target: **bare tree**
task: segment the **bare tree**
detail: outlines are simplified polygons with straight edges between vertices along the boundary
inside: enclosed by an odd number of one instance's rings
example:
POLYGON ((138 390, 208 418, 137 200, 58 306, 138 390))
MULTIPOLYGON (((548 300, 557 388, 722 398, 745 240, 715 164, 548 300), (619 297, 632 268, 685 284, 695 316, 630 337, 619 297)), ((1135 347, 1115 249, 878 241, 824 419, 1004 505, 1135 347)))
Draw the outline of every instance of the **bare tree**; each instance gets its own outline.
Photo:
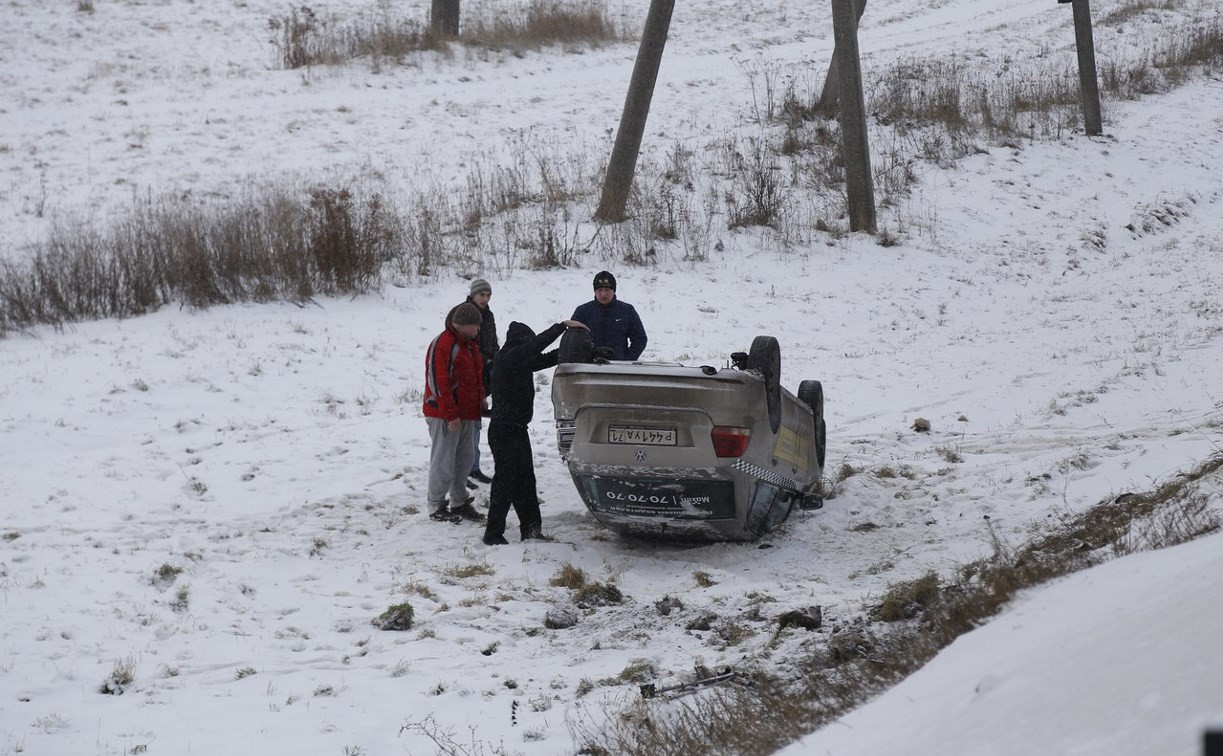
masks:
POLYGON ((669 24, 675 0, 651 0, 620 123, 605 177, 600 203, 595 215, 596 220, 603 222, 618 222, 624 220, 626 205, 644 132, 659 68, 669 29, 669 24))
POLYGON ((458 35, 460 19, 460 0, 432 0, 431 7, 430 23, 432 32, 441 37, 454 37, 458 35))

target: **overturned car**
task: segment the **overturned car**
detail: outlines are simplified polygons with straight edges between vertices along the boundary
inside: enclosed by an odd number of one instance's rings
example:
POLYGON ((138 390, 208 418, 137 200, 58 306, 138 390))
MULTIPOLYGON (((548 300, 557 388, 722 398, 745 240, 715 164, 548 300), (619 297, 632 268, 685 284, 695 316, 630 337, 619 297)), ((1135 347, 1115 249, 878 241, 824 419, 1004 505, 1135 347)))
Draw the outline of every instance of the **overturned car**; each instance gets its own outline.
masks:
POLYGON ((671 363, 609 361, 600 357, 585 330, 571 328, 562 338, 552 393, 559 451, 587 508, 599 522, 622 534, 683 540, 754 540, 781 524, 795 507, 815 509, 822 507, 821 487, 826 445, 823 390, 819 380, 802 380, 796 396, 780 386, 780 347, 772 336, 757 336, 749 352, 732 354, 729 367, 692 367, 671 363))

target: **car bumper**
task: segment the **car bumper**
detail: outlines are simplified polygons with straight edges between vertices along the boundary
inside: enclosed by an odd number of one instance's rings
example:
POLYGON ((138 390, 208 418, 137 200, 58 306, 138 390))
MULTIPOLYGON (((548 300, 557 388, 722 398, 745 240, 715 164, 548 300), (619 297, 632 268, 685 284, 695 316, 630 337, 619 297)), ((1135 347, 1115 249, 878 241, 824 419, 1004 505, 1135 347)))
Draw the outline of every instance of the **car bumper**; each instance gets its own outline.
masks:
POLYGON ((644 475, 634 470, 587 467, 570 463, 570 472, 581 498, 595 519, 616 532, 634 536, 699 540, 754 540, 786 519, 798 497, 795 492, 743 473, 730 466, 712 471, 676 471, 676 476, 644 475))

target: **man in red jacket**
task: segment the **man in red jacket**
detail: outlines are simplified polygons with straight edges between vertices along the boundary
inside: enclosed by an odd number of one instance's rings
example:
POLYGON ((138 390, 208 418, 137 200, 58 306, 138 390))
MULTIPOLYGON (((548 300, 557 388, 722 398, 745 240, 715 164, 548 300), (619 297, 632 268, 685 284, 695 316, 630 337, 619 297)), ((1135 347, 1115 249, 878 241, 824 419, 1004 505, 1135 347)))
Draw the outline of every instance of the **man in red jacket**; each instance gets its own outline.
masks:
POLYGON ((478 338, 482 317, 478 308, 472 303, 463 303, 450 312, 445 330, 430 344, 426 354, 426 383, 423 406, 432 444, 428 485, 427 504, 431 520, 456 523, 463 518, 483 523, 484 518, 472 504, 474 497, 466 497, 466 481, 472 465, 474 432, 486 403, 482 379, 483 365, 478 338))

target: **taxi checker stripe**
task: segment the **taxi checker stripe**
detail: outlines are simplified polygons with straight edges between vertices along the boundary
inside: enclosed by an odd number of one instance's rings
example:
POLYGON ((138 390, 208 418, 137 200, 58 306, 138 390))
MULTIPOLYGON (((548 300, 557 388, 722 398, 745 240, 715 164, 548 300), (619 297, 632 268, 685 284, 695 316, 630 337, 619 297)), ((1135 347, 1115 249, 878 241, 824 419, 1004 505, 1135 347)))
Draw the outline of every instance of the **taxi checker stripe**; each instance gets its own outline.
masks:
POLYGON ((800 487, 795 480, 758 466, 740 459, 732 466, 737 470, 784 489, 796 490, 800 487))

